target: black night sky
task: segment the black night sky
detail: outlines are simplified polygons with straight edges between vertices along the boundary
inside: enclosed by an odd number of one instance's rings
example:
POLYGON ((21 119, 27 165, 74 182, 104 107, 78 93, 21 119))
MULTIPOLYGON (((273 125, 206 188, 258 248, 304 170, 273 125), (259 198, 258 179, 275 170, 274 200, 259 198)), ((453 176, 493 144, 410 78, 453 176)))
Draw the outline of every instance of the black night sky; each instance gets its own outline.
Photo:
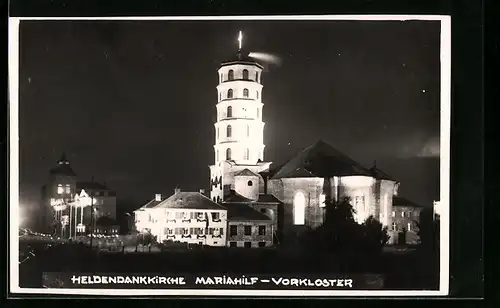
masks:
POLYGON ((218 64, 236 53, 238 29, 244 32, 243 46, 247 51, 269 53, 281 58, 281 64, 269 64, 263 78, 263 94, 266 150, 264 159, 279 164, 320 138, 369 168, 376 159, 378 167, 401 182, 400 195, 426 207, 439 197, 440 67, 440 39, 439 22, 287 21, 277 22, 183 21, 23 21, 20 28, 20 174, 21 204, 35 208, 38 203, 40 188, 48 180, 48 173, 64 150, 80 180, 89 180, 93 176, 117 191, 118 201, 141 206, 141 202, 160 192, 170 194, 177 184, 185 191, 209 187, 209 166, 213 161, 214 128, 218 64))

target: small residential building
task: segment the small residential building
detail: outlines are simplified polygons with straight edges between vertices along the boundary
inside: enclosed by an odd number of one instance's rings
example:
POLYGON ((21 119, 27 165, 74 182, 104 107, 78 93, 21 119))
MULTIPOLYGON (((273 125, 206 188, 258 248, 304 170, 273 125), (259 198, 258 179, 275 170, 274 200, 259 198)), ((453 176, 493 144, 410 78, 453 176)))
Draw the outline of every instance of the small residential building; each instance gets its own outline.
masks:
POLYGON ((156 237, 158 242, 169 241, 173 241, 212 246, 225 246, 227 234, 227 209, 213 201, 201 192, 183 192, 179 189, 175 189, 174 194, 163 201, 159 195, 139 209, 135 211, 136 221, 136 229, 140 232, 149 232, 156 237))
POLYGON ((238 192, 232 191, 230 196, 222 204, 228 211, 229 230, 228 237, 228 247, 245 247, 249 248, 268 247, 279 243, 280 226, 279 221, 281 203, 278 199, 271 195, 263 194, 259 194, 252 199, 242 196, 238 192))
POLYGON ((105 216, 100 216, 102 217, 97 218, 95 225, 95 234, 111 235, 115 235, 119 234, 120 226, 117 222, 117 221, 109 217, 105 216))
POLYGON ((255 210, 248 205, 243 203, 236 203, 228 205, 228 228, 227 247, 242 247, 246 248, 269 247, 273 245, 273 233, 274 235, 273 221, 267 216, 255 210))
POLYGON ((412 202, 405 198, 397 196, 393 196, 392 221, 392 228, 397 234, 396 241, 393 242, 394 244, 403 245, 407 244, 412 245, 419 243, 418 226, 420 219, 420 214, 423 209, 423 207, 412 202))

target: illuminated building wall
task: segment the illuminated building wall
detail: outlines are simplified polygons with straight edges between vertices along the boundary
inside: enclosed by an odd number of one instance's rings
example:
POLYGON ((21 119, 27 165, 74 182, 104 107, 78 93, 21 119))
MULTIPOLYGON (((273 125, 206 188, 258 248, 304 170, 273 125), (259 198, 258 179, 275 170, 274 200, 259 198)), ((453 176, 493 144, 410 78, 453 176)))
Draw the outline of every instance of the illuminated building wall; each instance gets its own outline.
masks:
POLYGON ((161 243, 166 240, 182 242, 186 243, 213 246, 225 246, 227 241, 227 210, 200 193, 192 192, 182 192, 177 188, 175 194, 164 200, 154 202, 154 200, 134 212, 135 214, 135 229, 139 232, 148 232, 157 237, 157 241, 161 243))

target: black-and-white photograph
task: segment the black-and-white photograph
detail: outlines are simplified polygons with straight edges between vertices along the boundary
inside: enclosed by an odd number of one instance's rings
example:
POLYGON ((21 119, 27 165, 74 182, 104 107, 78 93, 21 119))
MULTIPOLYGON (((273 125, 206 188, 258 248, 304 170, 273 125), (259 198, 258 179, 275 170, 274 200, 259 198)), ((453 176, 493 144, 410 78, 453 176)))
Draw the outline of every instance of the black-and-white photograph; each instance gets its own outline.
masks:
POLYGON ((120 295, 234 295, 238 296, 447 295, 448 283, 450 56, 450 18, 442 16, 351 16, 225 18, 17 19, 10 28, 11 159, 11 233, 11 289, 21 293, 120 295))

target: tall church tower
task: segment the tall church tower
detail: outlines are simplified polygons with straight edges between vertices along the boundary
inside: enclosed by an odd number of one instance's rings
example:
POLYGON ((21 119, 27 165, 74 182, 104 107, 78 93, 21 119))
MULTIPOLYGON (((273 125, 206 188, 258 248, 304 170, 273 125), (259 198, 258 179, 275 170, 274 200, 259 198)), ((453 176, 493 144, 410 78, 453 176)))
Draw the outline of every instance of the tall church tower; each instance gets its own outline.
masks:
MULTIPOLYGON (((263 67, 242 50, 242 34, 240 30, 238 40, 239 46, 236 58, 223 62, 218 70, 218 80, 217 93, 218 103, 216 104, 217 118, 215 125, 214 165, 210 165, 211 179, 211 189, 210 196, 215 201, 224 201, 234 188, 234 179, 235 173, 248 169, 256 174, 263 171, 268 171, 271 162, 264 162, 264 123, 262 119, 263 108, 262 97, 262 77, 263 67)), ((264 181, 260 176, 260 191, 263 191, 264 181)))

